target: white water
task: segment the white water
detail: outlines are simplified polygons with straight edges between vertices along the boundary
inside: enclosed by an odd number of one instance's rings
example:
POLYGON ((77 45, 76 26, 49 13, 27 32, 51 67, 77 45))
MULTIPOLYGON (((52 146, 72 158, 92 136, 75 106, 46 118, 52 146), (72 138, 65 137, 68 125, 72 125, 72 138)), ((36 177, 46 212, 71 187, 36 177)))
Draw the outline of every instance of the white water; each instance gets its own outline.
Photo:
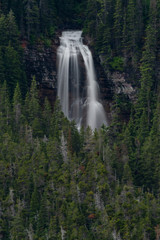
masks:
POLYGON ((93 60, 91 52, 87 46, 83 44, 81 34, 82 36, 82 31, 63 31, 60 40, 60 46, 58 49, 58 96, 61 102, 62 110, 69 120, 74 120, 79 128, 82 125, 89 126, 93 129, 98 128, 103 124, 107 124, 105 113, 104 109, 98 98, 99 87, 96 81, 96 77, 93 60), (85 74, 81 74, 80 60, 82 57, 85 67, 85 74), (82 81, 85 76, 86 81, 82 81))

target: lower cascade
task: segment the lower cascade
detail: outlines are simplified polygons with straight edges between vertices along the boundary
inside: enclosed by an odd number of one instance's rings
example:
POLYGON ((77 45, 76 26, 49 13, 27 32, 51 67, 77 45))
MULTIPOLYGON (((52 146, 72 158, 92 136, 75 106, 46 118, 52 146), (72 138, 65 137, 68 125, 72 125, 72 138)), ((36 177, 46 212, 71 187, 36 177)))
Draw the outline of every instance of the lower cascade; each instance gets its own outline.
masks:
POLYGON ((99 92, 99 87, 96 81, 96 77, 93 60, 91 52, 87 46, 83 44, 82 39, 82 31, 63 31, 60 40, 60 45, 57 52, 58 58, 58 96, 60 100, 61 104, 62 110, 67 118, 75 121, 79 129, 82 125, 85 126, 90 126, 92 130, 100 127, 104 124, 107 125, 106 117, 104 109, 98 98, 99 92))

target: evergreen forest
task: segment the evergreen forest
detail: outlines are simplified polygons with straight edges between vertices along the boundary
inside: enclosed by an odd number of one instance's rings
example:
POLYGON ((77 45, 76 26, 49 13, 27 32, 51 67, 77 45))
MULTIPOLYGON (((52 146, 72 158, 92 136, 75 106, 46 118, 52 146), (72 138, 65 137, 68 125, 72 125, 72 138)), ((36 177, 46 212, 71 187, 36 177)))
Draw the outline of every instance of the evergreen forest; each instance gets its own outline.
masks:
POLYGON ((5 240, 160 240, 160 0, 0 0, 0 239, 5 240), (35 46, 40 42, 45 46, 50 46, 58 33, 65 29, 83 29, 83 36, 91 39, 90 46, 96 57, 101 56, 101 64, 108 78, 113 72, 126 73, 128 80, 136 90, 136 96, 133 102, 124 93, 118 94, 113 93, 111 111, 113 116, 108 127, 104 125, 99 129, 93 132, 89 127, 78 130, 74 121, 70 121, 62 114, 59 98, 52 105, 47 96, 42 104, 39 92, 39 85, 34 75, 32 81, 28 79, 24 60, 24 49, 22 44, 25 40, 28 45, 35 46))

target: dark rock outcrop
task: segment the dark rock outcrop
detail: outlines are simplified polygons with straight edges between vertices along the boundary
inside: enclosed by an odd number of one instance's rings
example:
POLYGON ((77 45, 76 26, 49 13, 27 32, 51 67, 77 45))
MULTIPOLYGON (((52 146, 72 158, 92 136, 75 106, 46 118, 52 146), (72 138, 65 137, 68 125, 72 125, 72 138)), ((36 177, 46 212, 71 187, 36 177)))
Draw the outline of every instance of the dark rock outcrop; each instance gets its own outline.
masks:
MULTIPOLYGON (((24 49, 24 61, 27 77, 30 83, 34 75, 35 76, 39 90, 39 94, 42 105, 46 96, 53 106, 55 101, 57 93, 57 49, 59 45, 59 39, 60 33, 57 33, 55 37, 52 41, 52 45, 48 47, 40 42, 34 45, 30 45, 25 42, 22 42, 22 46, 24 49)), ((101 101, 104 106, 107 113, 109 114, 110 110, 110 104, 113 95, 112 91, 112 87, 108 80, 99 60, 91 49, 93 55, 97 78, 100 90, 100 97, 101 101)), ((81 71, 85 73, 84 67, 85 66, 81 66, 81 71)), ((85 84, 82 78, 83 89, 85 84)), ((84 39, 85 43, 89 45, 86 39, 84 39)), ((85 65, 82 62, 81 65, 85 65)))
POLYGON ((57 69, 56 65, 57 59, 57 48, 59 45, 59 41, 57 36, 52 42, 51 46, 47 47, 42 43, 38 43, 34 45, 31 45, 23 44, 24 52, 24 62, 27 78, 29 82, 30 83, 33 77, 34 76, 35 76, 39 90, 39 94, 42 105, 46 96, 49 100, 53 106, 53 104, 56 98, 57 90, 57 69))
POLYGON ((114 90, 115 88, 114 92, 117 94, 121 94, 122 93, 128 96, 129 99, 134 102, 136 98, 136 92, 135 88, 133 88, 132 84, 128 82, 127 81, 127 74, 123 72, 124 73, 121 73, 117 71, 116 71, 111 74, 111 79, 114 84, 114 90))
MULTIPOLYGON (((57 94, 57 49, 59 45, 59 37, 62 33, 58 32, 55 37, 52 41, 51 45, 47 47, 44 43, 40 42, 34 45, 29 45, 25 42, 22 42, 22 46, 24 49, 24 62, 26 70, 27 77, 30 83, 34 75, 36 78, 37 83, 39 90, 39 95, 42 106, 43 105, 45 97, 47 97, 52 105, 53 107, 57 94)), ((123 94, 127 96, 129 100, 133 102, 136 101, 136 89, 132 85, 126 72, 121 73, 117 71, 109 72, 108 69, 106 70, 103 63, 105 56, 99 55, 101 56, 96 55, 92 46, 93 46, 92 39, 85 35, 84 41, 89 47, 92 52, 96 71, 97 79, 99 86, 99 96, 107 114, 108 118, 108 122, 110 122, 112 118, 112 112, 111 108, 113 103, 113 98, 114 94, 123 94)), ((82 91, 85 91, 85 81, 84 83, 85 76, 85 72, 84 63, 80 57, 81 71, 82 72, 81 87, 82 91)))

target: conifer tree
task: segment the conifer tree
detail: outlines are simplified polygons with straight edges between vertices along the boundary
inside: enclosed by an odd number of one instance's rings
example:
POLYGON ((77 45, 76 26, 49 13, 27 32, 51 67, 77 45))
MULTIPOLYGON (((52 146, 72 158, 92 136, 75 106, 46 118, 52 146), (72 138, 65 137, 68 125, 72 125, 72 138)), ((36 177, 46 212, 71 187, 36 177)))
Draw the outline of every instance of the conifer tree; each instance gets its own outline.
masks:
POLYGON ((44 130, 47 135, 48 137, 50 132, 50 127, 52 112, 50 103, 46 97, 45 100, 44 104, 43 117, 43 122, 44 130))
POLYGON ((19 34, 18 27, 17 27, 14 14, 12 10, 11 9, 6 18, 7 31, 6 34, 8 38, 8 43, 10 43, 14 48, 18 48, 18 40, 19 34))
POLYGON ((128 185, 132 184, 133 178, 132 180, 132 175, 131 170, 127 162, 124 166, 124 170, 122 179, 123 183, 128 185))
POLYGON ((45 36, 53 36, 55 32, 54 33, 55 29, 57 20, 57 14, 56 5, 54 0, 41 0, 40 3, 40 7, 39 5, 40 11, 40 28, 42 32, 45 36))
POLYGON ((21 74, 20 61, 19 56, 16 50, 10 45, 9 45, 5 48, 4 61, 5 75, 5 79, 7 83, 9 94, 11 99, 13 97, 13 93, 16 86, 17 82, 20 82, 21 78, 21 74))
POLYGON ((64 120, 64 116, 61 110, 60 102, 59 99, 57 99, 54 106, 54 111, 52 115, 51 122, 51 136, 53 136, 59 140, 60 142, 60 131, 62 128, 62 117, 64 120))
POLYGON ((97 1, 93 0, 88 0, 87 3, 87 10, 88 20, 86 24, 87 24, 87 30, 91 36, 95 36, 96 30, 96 20, 95 16, 97 15, 97 1))
POLYGON ((59 227, 58 220, 56 216, 54 216, 50 219, 49 232, 49 240, 55 239, 60 240, 61 238, 60 230, 59 227))
POLYGON ((126 19, 126 29, 127 27, 126 35, 127 33, 126 38, 126 44, 127 50, 131 52, 132 55, 135 48, 135 30, 136 32, 135 25, 135 4, 134 0, 129 0, 127 8, 126 19))
POLYGON ((115 41, 117 53, 119 53, 120 50, 122 45, 123 25, 123 14, 122 1, 120 0, 116 0, 115 10, 114 15, 114 31, 115 41))
POLYGON ((13 110, 16 124, 17 124, 19 123, 22 109, 22 101, 20 88, 18 82, 14 92, 13 99, 13 110))
POLYGON ((3 46, 8 44, 7 33, 6 35, 7 31, 7 27, 6 18, 4 14, 1 14, 0 17, 0 46, 3 46))
POLYGON ((47 234, 48 230, 48 218, 47 203, 47 198, 45 192, 40 203, 40 207, 38 220, 37 231, 37 235, 40 239, 40 237, 44 237, 47 234))
POLYGON ((40 206, 39 195, 36 187, 35 187, 31 197, 30 208, 30 222, 32 225, 34 231, 36 230, 38 221, 38 214, 40 206))
POLYGON ((0 90, 1 94, 0 95, 0 109, 4 118, 5 122, 5 127, 7 127, 7 125, 9 130, 9 124, 11 121, 11 106, 10 102, 8 89, 6 81, 5 81, 2 86, 0 90))
POLYGON ((8 46, 9 44, 14 47, 17 48, 18 46, 18 40, 19 34, 18 29, 16 24, 14 15, 12 9, 8 14, 7 16, 6 16, 2 14, 0 17, 0 45, 3 46, 8 46))
POLYGON ((159 176, 160 170, 160 130, 159 126, 160 120, 159 116, 160 112, 159 96, 157 100, 157 106, 154 115, 153 120, 153 124, 148 138, 146 138, 146 140, 142 149, 142 156, 144 172, 144 186, 157 192, 160 190, 160 180, 159 176))
POLYGON ((26 18, 27 30, 26 28, 27 34, 28 39, 29 41, 31 36, 33 37, 37 35, 39 30, 38 27, 39 29, 39 13, 38 2, 35 0, 23 0, 25 10, 26 18))
POLYGON ((33 77, 32 81, 29 95, 30 99, 28 104, 29 104, 28 108, 29 107, 30 120, 32 121, 37 117, 39 116, 40 112, 40 107, 39 103, 38 94, 37 85, 35 77, 33 77))
POLYGON ((140 70, 141 70, 141 88, 139 93, 139 97, 138 112, 140 114, 144 111, 146 111, 148 119, 148 124, 150 128, 151 119, 153 115, 153 110, 155 102, 154 103, 155 86, 156 88, 155 74, 156 54, 156 41, 157 43, 156 35, 157 31, 156 26, 156 17, 155 10, 151 8, 150 12, 151 12, 149 24, 146 31, 146 36, 145 49, 142 56, 142 62, 140 70))
POLYGON ((3 54, 1 46, 0 48, 0 85, 2 85, 5 79, 5 72, 3 58, 3 54))
POLYGON ((24 239, 26 238, 26 234, 22 219, 23 218, 21 218, 19 213, 17 213, 17 214, 14 218, 13 223, 12 221, 12 226, 10 231, 11 235, 11 238, 15 240, 24 239))

